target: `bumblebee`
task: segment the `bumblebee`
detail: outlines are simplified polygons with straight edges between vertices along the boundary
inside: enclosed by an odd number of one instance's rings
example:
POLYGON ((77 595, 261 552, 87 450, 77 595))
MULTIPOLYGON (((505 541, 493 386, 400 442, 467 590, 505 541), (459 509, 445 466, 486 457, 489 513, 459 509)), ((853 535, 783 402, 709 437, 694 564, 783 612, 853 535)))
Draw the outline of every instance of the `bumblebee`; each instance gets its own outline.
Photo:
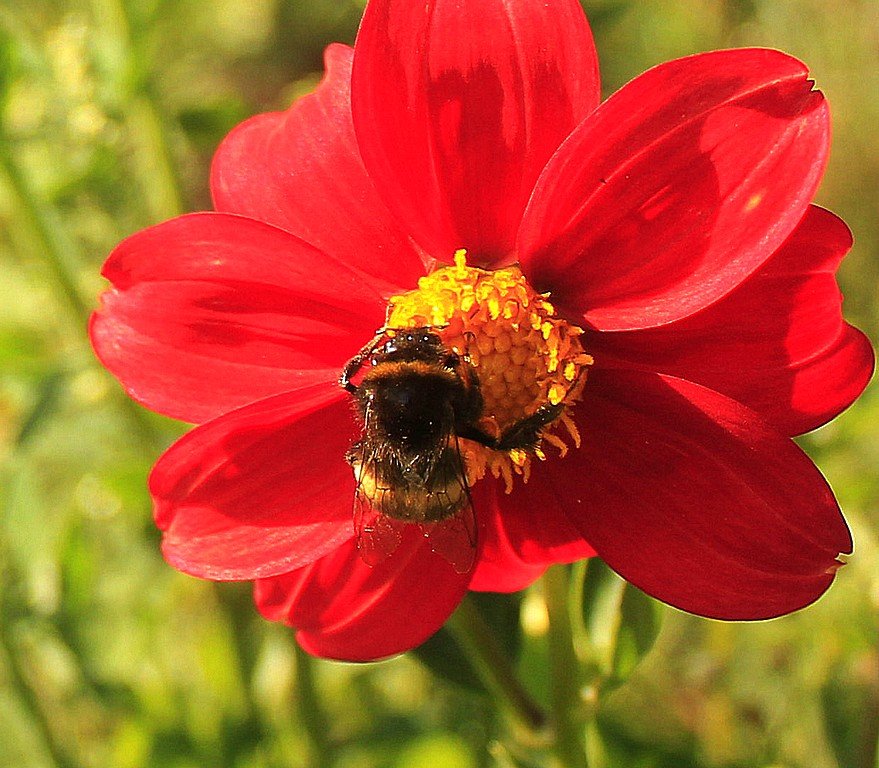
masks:
POLYGON ((345 365, 338 383, 352 395, 362 426, 362 437, 352 445, 346 457, 355 475, 354 522, 357 545, 362 558, 370 565, 378 564, 398 547, 404 525, 418 524, 435 552, 447 559, 459 574, 471 570, 476 556, 477 527, 459 441, 464 438, 499 451, 518 449, 533 450, 539 442, 541 429, 559 416, 565 406, 548 403, 495 437, 479 428, 484 409, 477 374, 467 357, 447 348, 431 326, 406 329, 384 328, 345 365), (356 385, 353 380, 363 367, 368 368, 356 385))

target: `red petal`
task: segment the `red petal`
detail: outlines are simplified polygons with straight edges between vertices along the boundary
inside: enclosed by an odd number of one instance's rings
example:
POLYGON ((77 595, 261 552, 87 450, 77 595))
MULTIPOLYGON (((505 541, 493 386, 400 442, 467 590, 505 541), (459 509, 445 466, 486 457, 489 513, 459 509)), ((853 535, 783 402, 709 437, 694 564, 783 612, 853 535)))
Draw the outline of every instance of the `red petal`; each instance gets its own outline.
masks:
POLYGON ((561 507, 542 463, 534 465, 528 483, 523 483, 517 478, 511 494, 506 493, 502 482, 489 478, 479 481, 473 489, 474 502, 486 523, 481 531, 482 541, 481 555, 470 588, 479 591, 513 592, 523 589, 540 576, 549 564, 574 561, 593 556, 595 552, 568 519, 561 507))
POLYGON ((511 541, 494 498, 496 494, 489 486, 494 484, 490 478, 478 482, 473 490, 474 504, 478 506, 480 518, 486 521, 480 529, 480 554, 470 582, 470 589, 478 591, 513 592, 524 589, 540 577, 547 567, 547 562, 525 560, 511 541))
POLYGON ((280 395, 242 408, 197 428, 175 443, 159 460, 149 478, 157 525, 164 531, 163 552, 169 563, 185 573, 216 580, 243 580, 280 574, 313 562, 352 537, 353 473, 343 458, 356 432, 349 403, 333 385, 318 385, 300 393, 280 395))
POLYGON ((474 591, 487 592, 511 593, 525 589, 537 580, 544 572, 550 563, 534 563, 524 561, 506 539, 495 535, 486 545, 487 556, 478 560, 469 588, 474 591))
POLYGON ((326 76, 315 92, 296 101, 287 112, 261 114, 241 124, 226 137, 214 157, 211 184, 216 209, 242 214, 283 227, 338 259, 392 285, 411 286, 424 271, 421 260, 376 193, 360 159, 351 118, 350 95, 352 48, 338 44, 330 46, 325 53, 326 76))
POLYGON ((523 266, 537 288, 554 292, 554 303, 602 331, 654 327, 695 313, 730 291, 782 244, 802 218, 824 169, 829 133, 827 107, 821 94, 812 90, 805 66, 780 52, 765 50, 735 50, 701 54, 661 65, 632 81, 583 122, 548 164, 523 221, 519 244, 523 266))
POLYGON ((590 352, 606 366, 612 357, 634 367, 666 373, 707 386, 754 409, 786 434, 797 435, 818 427, 848 407, 865 388, 873 371, 873 352, 868 338, 842 320, 841 297, 834 274, 851 245, 851 234, 842 220, 822 209, 812 206, 797 230, 763 267, 726 297, 700 313, 659 328, 630 332, 593 334, 586 342, 590 352))
POLYGON ((592 373, 576 411, 582 422, 583 446, 561 462, 547 462, 547 470, 554 476, 558 497, 572 523, 612 568, 650 595, 691 613, 722 619, 761 619, 788 613, 815 601, 832 583, 838 553, 851 551, 851 537, 829 487, 809 459, 794 443, 763 423, 754 412, 723 396, 685 381, 638 372, 597 370, 592 373))
POLYGON ((576 124, 598 104, 599 90, 597 60, 588 24, 577 0, 485 0, 478 2, 427 0, 418 7, 404 0, 372 0, 367 6, 356 43, 352 90, 354 122, 363 159, 380 193, 419 243, 433 256, 449 262, 456 248, 468 248, 473 264, 495 264, 511 257, 517 226, 535 181, 546 161, 576 124))
POLYGON ((383 322, 385 302, 377 287, 334 260, 286 232, 253 220, 225 214, 195 214, 175 219, 135 234, 121 243, 106 262, 103 273, 113 284, 91 322, 91 340, 102 363, 116 375, 133 397, 154 410, 186 421, 201 422, 255 400, 322 381, 334 381, 345 361, 356 352, 383 322))
POLYGON ((459 574, 441 557, 434 553, 416 526, 406 526, 400 547, 389 557, 373 567, 367 566, 359 556, 354 542, 350 541, 308 567, 270 579, 258 580, 255 586, 255 599, 260 612, 269 619, 286 622, 297 629, 297 639, 304 649, 317 656, 350 661, 370 661, 406 651, 422 643, 442 626, 466 592, 469 574, 459 574))

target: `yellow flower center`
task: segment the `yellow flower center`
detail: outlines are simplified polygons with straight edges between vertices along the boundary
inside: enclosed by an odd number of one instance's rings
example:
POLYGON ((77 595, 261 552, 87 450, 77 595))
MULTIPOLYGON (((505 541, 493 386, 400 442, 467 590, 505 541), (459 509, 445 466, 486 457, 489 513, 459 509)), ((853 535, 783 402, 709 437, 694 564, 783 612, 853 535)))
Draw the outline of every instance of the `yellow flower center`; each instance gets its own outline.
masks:
MULTIPOLYGON (((432 326, 446 346, 465 358, 476 371, 484 406, 480 426, 486 433, 498 436, 548 403, 566 405, 555 420, 542 429, 541 439, 557 448, 563 457, 569 447, 556 429, 562 424, 575 447, 579 447, 580 437, 567 410, 579 399, 592 358, 584 352, 580 339, 582 329, 557 317, 548 296, 533 291, 517 266, 491 271, 466 266, 465 250, 455 253, 455 265, 439 269, 420 279, 416 290, 390 298, 386 326, 389 330, 432 326)), ((532 453, 521 449, 500 452, 467 440, 460 441, 469 485, 485 476, 486 470, 505 480, 507 493, 512 490, 514 474, 527 481, 533 457, 546 458, 539 445, 532 453)))

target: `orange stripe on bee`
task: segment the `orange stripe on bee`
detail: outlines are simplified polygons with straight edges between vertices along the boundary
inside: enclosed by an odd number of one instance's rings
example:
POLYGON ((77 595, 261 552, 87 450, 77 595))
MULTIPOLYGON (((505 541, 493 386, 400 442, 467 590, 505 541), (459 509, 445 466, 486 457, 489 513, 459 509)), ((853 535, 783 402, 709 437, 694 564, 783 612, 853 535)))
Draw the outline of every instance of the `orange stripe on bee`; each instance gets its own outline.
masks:
POLYGON ((367 371, 363 376, 363 380, 372 382, 397 378, 402 375, 409 375, 454 380, 458 380, 454 372, 423 361, 392 361, 390 362, 382 362, 367 371))

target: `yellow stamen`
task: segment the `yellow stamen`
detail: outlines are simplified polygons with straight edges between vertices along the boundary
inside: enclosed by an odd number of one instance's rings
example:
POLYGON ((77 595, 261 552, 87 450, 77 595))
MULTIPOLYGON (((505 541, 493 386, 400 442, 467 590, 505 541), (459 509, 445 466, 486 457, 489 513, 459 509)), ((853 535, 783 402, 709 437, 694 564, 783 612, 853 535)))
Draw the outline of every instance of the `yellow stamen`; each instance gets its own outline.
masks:
MULTIPOLYGON (((557 317, 547 295, 533 291, 517 266, 491 271, 467 266, 463 248, 454 254, 454 266, 440 268, 419 280, 418 289, 390 298, 386 325, 388 329, 434 326, 446 345, 467 359, 475 370, 485 406, 480 426, 487 434, 498 435, 547 403, 567 406, 556 419, 542 430, 542 438, 563 456, 569 448, 563 437, 554 430, 562 424, 576 448, 581 439, 567 410, 579 399, 592 358, 585 353, 580 340, 583 330, 557 317)), ((533 459, 545 460, 545 454, 539 447, 535 450, 496 451, 463 439, 461 445, 470 484, 490 473, 504 480, 507 492, 511 492, 515 474, 527 481, 533 459)))

